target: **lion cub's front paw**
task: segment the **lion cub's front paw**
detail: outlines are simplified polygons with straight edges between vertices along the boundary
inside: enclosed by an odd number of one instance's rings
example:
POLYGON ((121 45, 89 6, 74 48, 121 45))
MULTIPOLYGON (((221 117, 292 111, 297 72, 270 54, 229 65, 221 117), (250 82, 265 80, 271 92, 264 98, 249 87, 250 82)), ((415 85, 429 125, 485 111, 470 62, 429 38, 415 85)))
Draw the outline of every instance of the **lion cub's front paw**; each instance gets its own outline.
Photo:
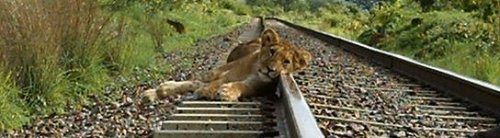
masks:
POLYGON ((241 95, 241 91, 238 84, 236 83, 228 83, 221 85, 220 89, 217 91, 218 97, 219 98, 222 100, 227 101, 238 101, 238 99, 241 95))

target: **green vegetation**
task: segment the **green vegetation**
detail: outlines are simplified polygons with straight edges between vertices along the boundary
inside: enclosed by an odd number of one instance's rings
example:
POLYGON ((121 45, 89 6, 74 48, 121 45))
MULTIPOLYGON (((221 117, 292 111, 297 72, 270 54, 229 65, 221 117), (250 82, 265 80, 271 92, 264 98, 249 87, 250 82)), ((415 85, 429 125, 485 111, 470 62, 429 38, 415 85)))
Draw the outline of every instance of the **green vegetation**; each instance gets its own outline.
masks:
POLYGON ((64 1, 46 1, 14 0, 0 2, 0 56, 1 60, 0 69, 0 95, 0 131, 19 127, 29 122, 34 115, 43 115, 55 113, 63 113, 68 104, 80 107, 88 102, 88 96, 93 95, 102 96, 106 86, 118 89, 124 86, 136 86, 143 82, 149 82, 162 79, 170 71, 170 62, 157 58, 164 52, 182 50, 189 51, 196 40, 202 40, 218 34, 225 33, 247 20, 250 16, 239 16, 232 12, 211 9, 223 9, 224 3, 220 2, 211 2, 193 3, 177 1, 168 2, 164 1, 107 0, 91 1, 84 0, 64 1), (174 27, 166 23, 167 18, 182 23, 186 29, 186 33, 177 33, 174 27))
POLYGON ((305 11, 296 11, 292 10, 280 15, 281 18, 316 29, 328 32, 351 39, 356 39, 356 37, 365 30, 368 29, 366 25, 370 23, 368 19, 368 12, 364 11, 360 9, 354 4, 341 1, 334 1, 326 3, 320 5, 325 5, 319 7, 314 10, 305 11))
POLYGON ((500 2, 496 1, 464 1, 460 2, 440 1, 421 1, 399 0, 392 3, 385 3, 371 11, 369 29, 358 36, 358 40, 376 47, 402 54, 408 57, 422 61, 429 64, 447 69, 498 85, 500 84, 500 55, 495 53, 500 53, 500 43, 498 26, 500 22, 499 17, 500 2))

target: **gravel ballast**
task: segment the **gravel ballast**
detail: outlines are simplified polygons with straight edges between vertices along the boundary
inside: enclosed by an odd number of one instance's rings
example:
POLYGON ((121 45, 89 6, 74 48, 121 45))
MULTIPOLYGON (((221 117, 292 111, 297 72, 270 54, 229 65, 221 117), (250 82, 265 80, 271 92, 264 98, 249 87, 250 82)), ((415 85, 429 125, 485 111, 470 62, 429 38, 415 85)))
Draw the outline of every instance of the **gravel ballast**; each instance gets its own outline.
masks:
POLYGON ((294 76, 312 111, 316 118, 321 129, 326 136, 349 137, 463 137, 472 136, 477 131, 483 131, 498 126, 499 120, 482 113, 477 108, 466 102, 452 98, 443 93, 381 66, 368 62, 369 60, 361 58, 334 45, 328 44, 320 40, 301 33, 278 22, 269 22, 268 26, 278 29, 283 38, 289 41, 296 46, 305 48, 313 54, 312 64, 304 73, 296 74, 294 76))

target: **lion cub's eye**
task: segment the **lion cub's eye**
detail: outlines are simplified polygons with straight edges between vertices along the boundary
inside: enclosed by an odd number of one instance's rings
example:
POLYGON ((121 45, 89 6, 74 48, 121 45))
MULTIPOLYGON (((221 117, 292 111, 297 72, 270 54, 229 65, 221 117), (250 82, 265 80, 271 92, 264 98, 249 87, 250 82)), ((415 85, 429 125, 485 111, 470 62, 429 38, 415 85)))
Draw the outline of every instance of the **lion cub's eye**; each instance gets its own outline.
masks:
POLYGON ((288 60, 284 60, 284 64, 288 65, 289 63, 290 65, 290 61, 288 60))
POLYGON ((272 48, 270 50, 271 55, 273 55, 274 54, 276 50, 272 48))

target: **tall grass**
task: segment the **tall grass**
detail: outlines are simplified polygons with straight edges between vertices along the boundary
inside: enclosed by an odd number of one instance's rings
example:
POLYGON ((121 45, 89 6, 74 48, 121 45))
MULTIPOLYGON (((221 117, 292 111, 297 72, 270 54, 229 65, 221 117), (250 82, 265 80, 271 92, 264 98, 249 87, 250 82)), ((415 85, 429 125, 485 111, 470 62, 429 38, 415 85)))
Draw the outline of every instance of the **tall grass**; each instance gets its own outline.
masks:
POLYGON ((19 127, 28 121, 27 115, 29 113, 25 111, 25 106, 20 98, 21 94, 21 90, 17 89, 12 80, 12 74, 8 72, 1 65, 0 70, 0 111, 1 109, 0 116, 0 130, 3 130, 7 128, 12 128, 19 127))
MULTIPOLYGON (((105 34, 103 30, 109 22, 109 18, 100 15, 97 3, 93 1, 83 0, 59 1, 27 0, 0 1, 0 58, 3 65, 2 72, 11 74, 0 84, 6 94, 17 96, 22 100, 16 102, 21 103, 33 113, 46 113, 61 112, 63 107, 67 104, 84 102, 86 96, 99 91, 108 79, 106 68, 103 64, 105 53, 108 48, 100 44, 101 40, 105 34), (16 94, 17 90, 21 89, 22 93, 16 94)), ((8 107, 3 106, 0 110, 5 111, 8 107)), ((9 103, 2 100, 2 104, 9 103)))

